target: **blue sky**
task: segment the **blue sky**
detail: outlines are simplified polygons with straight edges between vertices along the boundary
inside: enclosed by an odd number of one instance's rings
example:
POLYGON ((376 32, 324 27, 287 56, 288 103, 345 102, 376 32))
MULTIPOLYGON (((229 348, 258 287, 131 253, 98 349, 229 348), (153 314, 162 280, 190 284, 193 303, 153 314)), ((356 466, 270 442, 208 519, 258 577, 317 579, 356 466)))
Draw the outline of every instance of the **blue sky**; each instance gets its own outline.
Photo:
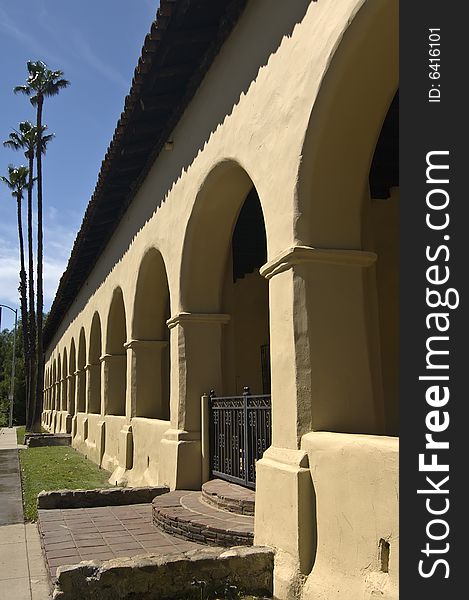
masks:
MULTIPOLYGON (((61 69, 72 85, 57 96, 46 101, 43 121, 56 136, 50 145, 44 163, 44 232, 45 254, 44 278, 45 310, 49 309, 60 277, 66 265, 87 204, 94 189, 101 163, 122 109, 145 36, 149 30, 159 4, 159 0, 82 0, 78 2, 59 0, 0 0, 0 52, 2 66, 0 82, 0 142, 8 138, 9 132, 23 120, 35 121, 35 112, 27 97, 13 94, 13 87, 25 83, 27 77, 26 60, 42 60, 52 69, 61 69)), ((0 303, 18 307, 18 276, 19 266, 16 215, 16 204, 5 185, 0 186, 0 303)), ((8 164, 26 164, 24 155, 5 148, 0 144, 0 174, 6 174, 8 164)), ((10 311, 3 311, 2 328, 12 326, 10 311)))

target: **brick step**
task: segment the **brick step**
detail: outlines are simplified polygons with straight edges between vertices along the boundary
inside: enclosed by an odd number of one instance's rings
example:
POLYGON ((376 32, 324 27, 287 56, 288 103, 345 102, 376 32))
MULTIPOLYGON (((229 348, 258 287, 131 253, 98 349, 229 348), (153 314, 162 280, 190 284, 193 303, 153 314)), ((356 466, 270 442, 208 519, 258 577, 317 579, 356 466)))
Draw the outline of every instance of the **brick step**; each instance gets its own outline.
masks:
POLYGON ((152 503, 152 519, 155 526, 166 533, 192 541, 215 546, 235 546, 244 545, 249 546, 253 544, 254 534, 254 517, 249 515, 239 515, 210 506, 202 498, 202 492, 177 490, 155 498, 152 503))
POLYGON ((202 497, 205 502, 216 508, 229 511, 237 514, 248 515, 254 515, 255 503, 255 491, 219 479, 215 479, 207 482, 202 485, 202 497))

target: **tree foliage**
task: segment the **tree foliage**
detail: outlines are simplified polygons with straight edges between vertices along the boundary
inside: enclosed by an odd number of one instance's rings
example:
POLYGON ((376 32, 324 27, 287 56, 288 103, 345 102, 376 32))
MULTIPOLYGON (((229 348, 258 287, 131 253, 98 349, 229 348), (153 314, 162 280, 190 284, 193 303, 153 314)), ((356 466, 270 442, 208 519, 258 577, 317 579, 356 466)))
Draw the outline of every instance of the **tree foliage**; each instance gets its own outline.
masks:
MULTIPOLYGON (((14 330, 3 329, 0 333, 0 426, 7 426, 9 419, 9 406, 10 408, 9 396, 11 385, 13 342, 14 330)), ((15 386, 14 397, 13 424, 18 425, 25 423, 26 396, 25 379, 24 359, 22 343, 22 327, 20 321, 17 329, 16 342, 15 386)))

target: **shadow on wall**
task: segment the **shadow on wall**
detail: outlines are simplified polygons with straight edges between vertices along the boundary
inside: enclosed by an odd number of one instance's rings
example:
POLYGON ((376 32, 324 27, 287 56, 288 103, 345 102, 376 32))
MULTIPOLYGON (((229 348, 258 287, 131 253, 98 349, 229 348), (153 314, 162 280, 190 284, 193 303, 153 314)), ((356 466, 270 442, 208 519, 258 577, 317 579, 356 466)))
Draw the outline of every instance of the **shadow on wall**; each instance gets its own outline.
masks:
MULTIPOLYGON (((134 210, 131 218, 128 213, 123 216, 122 222, 127 221, 127 240, 122 237, 123 231, 119 231, 122 243, 113 245, 111 239, 105 255, 100 258, 102 262, 100 272, 92 274, 81 290, 82 295, 86 289, 86 294, 77 302, 69 308, 69 322, 73 321, 82 310, 93 293, 103 282, 107 275, 125 254, 137 233, 158 209, 172 188, 182 175, 187 170, 215 132, 231 114, 242 97, 256 80, 261 69, 266 66, 271 56, 275 54, 281 45, 284 38, 291 36, 296 25, 301 22, 312 0, 295 0, 291 2, 272 2, 268 0, 258 0, 248 4, 241 18, 242 26, 237 26, 220 51, 223 56, 223 66, 216 58, 205 78, 222 74, 224 84, 223 93, 210 95, 210 106, 206 101, 207 96, 203 99, 197 98, 197 92, 190 105, 195 108, 191 115, 191 120, 184 121, 187 111, 180 120, 184 122, 184 140, 170 153, 161 153, 156 160, 159 164, 157 175, 151 182, 152 188, 152 195, 156 200, 156 205, 150 202, 140 203, 138 210, 134 210), (269 35, 264 34, 261 28, 268 29, 269 35), (228 79, 226 73, 231 74, 228 79)), ((63 324, 54 336, 56 340, 63 332, 63 324)), ((148 177, 141 190, 147 185, 148 177)))

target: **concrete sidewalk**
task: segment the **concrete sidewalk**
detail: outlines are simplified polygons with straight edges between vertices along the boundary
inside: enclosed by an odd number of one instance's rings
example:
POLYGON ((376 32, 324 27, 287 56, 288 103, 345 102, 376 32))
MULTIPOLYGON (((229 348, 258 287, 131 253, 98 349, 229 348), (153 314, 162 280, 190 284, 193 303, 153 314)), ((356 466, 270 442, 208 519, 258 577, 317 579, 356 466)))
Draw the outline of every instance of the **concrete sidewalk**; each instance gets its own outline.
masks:
POLYGON ((47 600, 49 596, 49 587, 36 524, 25 524, 23 516, 20 473, 16 435, 16 429, 0 428, 0 600, 47 600))

